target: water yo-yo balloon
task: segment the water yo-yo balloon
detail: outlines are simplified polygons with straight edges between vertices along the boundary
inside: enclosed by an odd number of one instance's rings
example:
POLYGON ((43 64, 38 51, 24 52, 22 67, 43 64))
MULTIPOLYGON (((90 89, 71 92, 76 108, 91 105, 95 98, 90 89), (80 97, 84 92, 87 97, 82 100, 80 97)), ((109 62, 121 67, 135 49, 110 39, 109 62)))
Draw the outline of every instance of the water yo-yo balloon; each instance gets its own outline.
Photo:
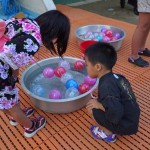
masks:
POLYGON ((73 78, 72 74, 68 72, 64 73, 61 77, 61 82, 65 83, 69 80, 73 78))
POLYGON ((119 39, 118 38, 114 36, 113 36, 109 39, 112 41, 119 39))
POLYGON ((57 89, 54 89, 50 91, 49 96, 50 99, 61 99, 62 97, 62 96, 61 92, 57 89))
POLYGON ((89 36, 93 34, 91 31, 88 31, 85 35, 85 39, 88 38, 89 38, 89 36))
POLYGON ((99 36, 100 36, 104 37, 105 35, 105 33, 101 32, 100 31, 99 36))
POLYGON ((54 75, 54 70, 52 68, 48 67, 46 67, 43 71, 43 76, 46 78, 52 78, 54 75))
POLYGON ((83 69, 85 67, 85 63, 83 61, 79 60, 77 60, 74 64, 74 69, 79 70, 79 71, 83 69))
POLYGON ((105 33, 106 36, 111 37, 113 36, 112 30, 106 30, 105 33))
POLYGON ((104 36, 103 41, 105 42, 109 42, 110 40, 110 38, 106 36, 104 36))
POLYGON ((55 76, 60 77, 65 73, 66 73, 66 71, 64 67, 58 66, 60 67, 57 67, 54 71, 55 76))
POLYGON ((90 36, 87 38, 92 39, 95 37, 92 33, 92 35, 88 35, 90 36))
POLYGON ((72 98, 78 96, 80 94, 78 90, 79 89, 73 88, 75 87, 71 87, 67 89, 65 94, 65 98, 72 98))
POLYGON ((86 93, 88 90, 89 92, 90 87, 89 84, 85 83, 81 83, 83 84, 80 84, 78 89, 81 94, 86 93))
POLYGON ((72 79, 68 80, 66 83, 66 87, 67 89, 71 87, 73 87, 77 89, 78 89, 78 84, 76 80, 72 79))
POLYGON ((105 33, 107 29, 104 27, 101 29, 102 34, 103 33, 105 33))
POLYGON ((114 36, 115 37, 118 39, 122 37, 121 36, 120 33, 115 33, 114 36))
POLYGON ((93 86, 96 82, 96 78, 91 78, 88 74, 86 77, 85 75, 84 82, 90 85, 91 86, 93 86))
POLYGON ((94 37, 96 37, 100 34, 97 32, 92 33, 94 34, 94 37))
POLYGON ((33 93, 38 96, 43 97, 44 97, 45 91, 43 87, 39 85, 36 85, 33 89, 33 93))
POLYGON ((102 36, 98 36, 95 38, 99 41, 102 41, 103 39, 103 37, 102 36))
POLYGON ((70 63, 68 61, 61 59, 59 62, 59 66, 63 67, 65 70, 69 70, 70 68, 70 63))

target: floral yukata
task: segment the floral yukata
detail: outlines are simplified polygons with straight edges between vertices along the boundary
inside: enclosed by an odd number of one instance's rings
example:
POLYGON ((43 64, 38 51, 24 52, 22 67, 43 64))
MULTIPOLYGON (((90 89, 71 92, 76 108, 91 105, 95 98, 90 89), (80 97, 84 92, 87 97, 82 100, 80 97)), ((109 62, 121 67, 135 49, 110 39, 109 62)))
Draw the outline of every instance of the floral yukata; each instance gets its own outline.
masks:
POLYGON ((0 109, 9 109, 11 108, 19 102, 18 97, 18 89, 15 85, 18 80, 18 79, 14 77, 12 73, 12 69, 15 70, 30 63, 33 59, 34 54, 37 52, 42 42, 41 41, 40 29, 38 25, 34 20, 28 19, 20 19, 11 18, 11 19, 6 21, 6 29, 5 34, 8 38, 9 39, 4 45, 0 51, 0 109))

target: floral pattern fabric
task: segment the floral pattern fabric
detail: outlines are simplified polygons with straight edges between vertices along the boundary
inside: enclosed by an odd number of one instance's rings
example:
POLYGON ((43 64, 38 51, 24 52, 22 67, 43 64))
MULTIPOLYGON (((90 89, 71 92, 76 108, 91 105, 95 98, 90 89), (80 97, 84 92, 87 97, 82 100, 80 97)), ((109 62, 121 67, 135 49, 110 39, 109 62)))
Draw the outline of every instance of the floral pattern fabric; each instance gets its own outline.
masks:
POLYGON ((14 78, 12 74, 12 69, 19 69, 19 68, 28 64, 34 60, 34 55, 38 50, 40 46, 42 43, 40 31, 40 28, 37 23, 33 20, 24 18, 25 19, 18 19, 12 18, 6 21, 6 27, 5 34, 10 40, 6 41, 6 42, 3 47, 0 51, 0 109, 9 109, 11 108, 18 103, 18 90, 16 86, 15 85, 17 81, 18 80, 14 78))

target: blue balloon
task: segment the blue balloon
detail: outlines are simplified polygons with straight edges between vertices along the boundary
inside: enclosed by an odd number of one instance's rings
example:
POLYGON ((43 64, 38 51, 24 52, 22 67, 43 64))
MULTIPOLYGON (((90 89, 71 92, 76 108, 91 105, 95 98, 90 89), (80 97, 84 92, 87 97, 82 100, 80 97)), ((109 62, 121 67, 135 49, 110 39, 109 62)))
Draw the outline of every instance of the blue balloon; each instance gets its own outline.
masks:
POLYGON ((43 87, 39 85, 38 84, 35 88, 34 86, 33 93, 36 95, 42 97, 44 97, 45 91, 43 87))
POLYGON ((66 83, 66 87, 67 89, 71 87, 73 87, 77 89, 78 89, 78 84, 76 80, 72 79, 68 80, 66 83))
POLYGON ((98 36, 95 38, 99 41, 102 41, 103 39, 103 37, 102 36, 98 36))

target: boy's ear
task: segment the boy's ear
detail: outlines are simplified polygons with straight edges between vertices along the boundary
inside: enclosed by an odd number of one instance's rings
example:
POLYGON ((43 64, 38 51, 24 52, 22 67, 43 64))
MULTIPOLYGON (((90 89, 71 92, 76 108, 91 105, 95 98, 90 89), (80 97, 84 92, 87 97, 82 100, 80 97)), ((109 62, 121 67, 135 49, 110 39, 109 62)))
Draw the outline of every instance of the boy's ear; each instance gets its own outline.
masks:
POLYGON ((98 63, 95 65, 97 71, 100 71, 102 69, 102 65, 98 63))

